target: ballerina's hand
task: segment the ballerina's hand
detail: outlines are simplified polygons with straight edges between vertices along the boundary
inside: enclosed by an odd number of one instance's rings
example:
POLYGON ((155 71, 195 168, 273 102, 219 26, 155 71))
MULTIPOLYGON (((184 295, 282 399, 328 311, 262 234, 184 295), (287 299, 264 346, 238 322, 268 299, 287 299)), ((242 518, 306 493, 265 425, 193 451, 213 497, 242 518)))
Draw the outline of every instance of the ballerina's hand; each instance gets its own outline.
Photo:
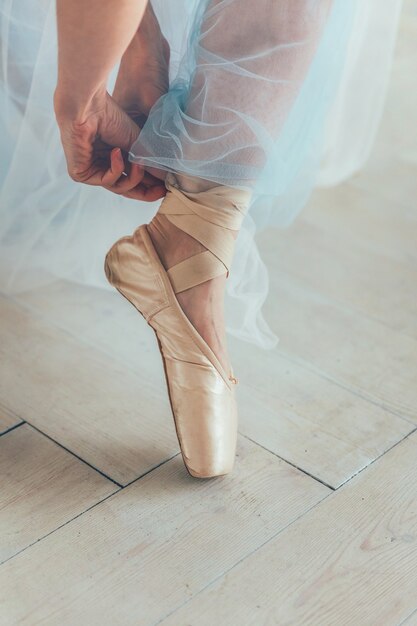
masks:
POLYGON ((82 115, 75 113, 68 105, 68 99, 57 90, 54 95, 54 104, 56 117, 59 127, 69 175, 74 181, 97 186, 101 186, 117 194, 130 198, 151 202, 163 197, 166 193, 166 188, 162 181, 145 171, 144 167, 124 160, 123 152, 127 153, 130 147, 140 133, 140 128, 111 97, 107 91, 95 97, 86 110, 83 110, 82 115))

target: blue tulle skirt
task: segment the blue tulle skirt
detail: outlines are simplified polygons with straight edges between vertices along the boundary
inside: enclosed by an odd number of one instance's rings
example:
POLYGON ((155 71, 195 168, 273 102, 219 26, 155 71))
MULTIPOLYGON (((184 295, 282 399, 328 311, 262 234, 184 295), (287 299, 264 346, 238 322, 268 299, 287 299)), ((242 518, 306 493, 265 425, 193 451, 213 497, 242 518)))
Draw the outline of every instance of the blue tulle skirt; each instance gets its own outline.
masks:
MULTIPOLYGON (((180 35, 186 42, 168 93, 160 98, 153 108, 136 142, 132 145, 129 157, 131 161, 231 186, 249 188, 254 192, 251 216, 257 223, 273 222, 280 225, 291 222, 304 203, 320 160, 325 118, 341 77, 346 54, 346 48, 355 13, 355 1, 335 0, 262 0, 255 5, 249 0, 200 0, 189 5, 189 30, 180 35)), ((155 2, 154 6, 164 23, 165 2, 155 2)), ((179 22, 172 13, 171 25, 179 22)))
MULTIPOLYGON (((268 226, 284 227, 291 224, 306 202, 315 182, 322 157, 327 119, 345 72, 349 46, 364 3, 354 0, 222 0, 153 0, 152 4, 171 50, 169 91, 156 102, 128 155, 131 161, 205 180, 252 190, 252 202, 238 238, 226 295, 228 332, 267 349, 278 341, 262 316, 262 305, 268 293, 268 273, 254 240, 257 231, 268 226)), ((2 67, 0 75, 1 136, 0 181, 0 289, 4 294, 39 288, 58 278, 109 289, 103 270, 103 257, 113 241, 151 219, 158 206, 117 196, 99 188, 77 184, 69 178, 53 110, 57 52, 55 7, 53 0, 4 0, 0 9, 2 67)), ((117 74, 116 66, 108 80, 110 94, 117 74)))

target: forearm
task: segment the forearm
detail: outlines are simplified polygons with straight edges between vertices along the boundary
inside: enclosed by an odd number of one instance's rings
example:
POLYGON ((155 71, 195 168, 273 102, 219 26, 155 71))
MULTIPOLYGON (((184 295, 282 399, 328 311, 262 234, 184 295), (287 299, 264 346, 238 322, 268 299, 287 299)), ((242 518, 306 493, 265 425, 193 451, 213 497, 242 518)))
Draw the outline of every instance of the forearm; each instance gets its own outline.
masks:
POLYGON ((58 47, 58 77, 55 95, 55 108, 64 114, 81 117, 96 94, 105 90, 108 77, 115 64, 120 60, 137 30, 142 19, 148 0, 84 0, 56 0, 57 12, 58 47))

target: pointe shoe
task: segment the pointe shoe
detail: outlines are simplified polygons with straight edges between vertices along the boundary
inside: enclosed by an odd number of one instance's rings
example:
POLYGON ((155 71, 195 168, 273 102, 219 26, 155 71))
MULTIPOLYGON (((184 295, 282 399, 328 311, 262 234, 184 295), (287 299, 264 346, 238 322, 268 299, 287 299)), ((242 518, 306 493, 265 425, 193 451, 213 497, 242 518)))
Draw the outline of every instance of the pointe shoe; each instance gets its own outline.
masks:
POLYGON ((211 477, 230 473, 234 464, 237 430, 237 411, 234 388, 237 381, 232 372, 226 372, 211 349, 188 319, 179 304, 172 287, 167 272, 161 263, 145 225, 141 225, 131 236, 120 238, 110 249, 105 258, 105 272, 108 280, 142 315, 155 332, 163 362, 169 398, 184 464, 193 477, 211 477))
MULTIPOLYGON (((243 218, 236 205, 227 202, 231 192, 227 187, 217 187, 212 192, 184 195, 177 186, 173 175, 169 174, 166 181, 168 191, 154 219, 158 220, 158 213, 163 213, 180 228, 193 236, 206 246, 207 250, 188 258, 167 270, 163 266, 145 224, 137 228, 131 236, 123 237, 114 243, 105 257, 105 271, 108 281, 138 310, 155 332, 163 362, 168 394, 182 456, 187 471, 192 477, 207 478, 228 474, 233 469, 236 449, 238 417, 235 389, 238 382, 231 367, 226 371, 210 347, 186 316, 175 294, 227 271, 228 276, 234 240, 230 232, 230 228, 236 228, 243 218), (202 218, 195 212, 201 209, 202 216, 209 215, 211 222, 202 228, 202 218), (213 209, 219 201, 220 218, 216 218, 213 209), (224 223, 229 224, 229 232, 224 228, 224 223), (212 223, 217 220, 217 227, 212 223)), ((237 198, 247 199, 246 192, 237 190, 237 198)))

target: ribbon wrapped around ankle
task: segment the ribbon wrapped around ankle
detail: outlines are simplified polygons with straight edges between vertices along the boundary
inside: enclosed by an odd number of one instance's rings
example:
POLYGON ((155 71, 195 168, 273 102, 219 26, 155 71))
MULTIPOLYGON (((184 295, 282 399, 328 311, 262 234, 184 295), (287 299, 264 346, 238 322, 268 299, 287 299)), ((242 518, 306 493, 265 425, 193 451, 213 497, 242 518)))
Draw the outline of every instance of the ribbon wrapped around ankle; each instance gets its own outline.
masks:
POLYGON ((177 227, 196 239, 207 249, 183 260, 167 270, 174 292, 178 293, 222 274, 228 276, 233 256, 235 240, 231 230, 239 230, 249 205, 251 196, 250 191, 224 186, 216 186, 205 191, 197 192, 190 192, 181 190, 174 174, 168 172, 165 183, 168 191, 159 208, 155 217, 162 214, 177 227))

